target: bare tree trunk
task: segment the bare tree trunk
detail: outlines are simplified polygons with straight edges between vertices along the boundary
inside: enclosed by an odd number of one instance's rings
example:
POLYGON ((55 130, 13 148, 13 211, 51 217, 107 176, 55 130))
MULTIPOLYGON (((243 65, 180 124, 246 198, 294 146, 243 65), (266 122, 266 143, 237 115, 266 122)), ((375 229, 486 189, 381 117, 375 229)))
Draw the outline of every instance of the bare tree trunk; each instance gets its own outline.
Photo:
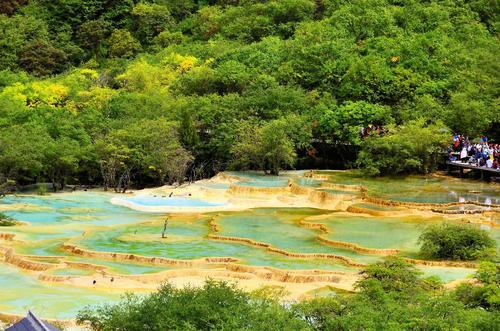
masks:
POLYGON ((126 193, 126 191, 129 187, 130 183, 130 169, 126 168, 120 177, 120 178, 116 187, 115 186, 115 191, 118 193, 126 193))

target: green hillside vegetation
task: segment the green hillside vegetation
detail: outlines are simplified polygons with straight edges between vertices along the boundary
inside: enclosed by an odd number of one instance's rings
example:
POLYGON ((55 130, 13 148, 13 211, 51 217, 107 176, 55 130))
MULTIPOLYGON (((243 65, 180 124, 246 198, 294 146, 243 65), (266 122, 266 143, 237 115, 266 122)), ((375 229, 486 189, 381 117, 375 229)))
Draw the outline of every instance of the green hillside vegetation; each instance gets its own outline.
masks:
POLYGON ((434 170, 438 159, 435 154, 446 146, 451 130, 473 136, 498 130, 500 115, 498 103, 499 2, 486 0, 441 0, 431 1, 370 0, 348 1, 318 0, 158 0, 154 1, 70 0, 5 0, 0 5, 0 177, 22 184, 50 181, 57 189, 69 184, 101 184, 121 190, 131 185, 156 185, 209 176, 222 169, 260 169, 272 173, 301 164, 313 165, 332 157, 317 146, 323 144, 337 149, 342 167, 363 166, 372 174, 426 172, 434 170), (369 125, 383 126, 388 132, 384 137, 361 138, 360 128, 369 125))

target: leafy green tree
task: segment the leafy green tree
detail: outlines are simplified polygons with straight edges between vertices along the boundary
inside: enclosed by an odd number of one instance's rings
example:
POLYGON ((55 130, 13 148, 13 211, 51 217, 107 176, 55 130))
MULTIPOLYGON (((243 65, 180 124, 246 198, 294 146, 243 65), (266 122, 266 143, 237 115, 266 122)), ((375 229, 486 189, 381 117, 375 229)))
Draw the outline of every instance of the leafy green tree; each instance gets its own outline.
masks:
POLYGON ((164 120, 153 120, 144 122, 134 125, 129 130, 139 139, 140 145, 136 149, 142 148, 141 152, 144 153, 144 159, 141 166, 147 166, 149 170, 153 170, 159 180, 160 184, 168 183, 170 184, 183 182, 188 168, 193 159, 192 155, 184 149, 179 141, 177 126, 164 120))
POLYGON ((19 15, 8 17, 4 15, 0 15, 0 69, 18 69, 19 55, 23 49, 27 52, 26 44, 31 41, 36 39, 43 40, 47 40, 48 36, 47 24, 42 20, 30 16, 26 17, 19 15))
POLYGON ((107 38, 109 34, 110 23, 103 20, 94 20, 85 22, 77 29, 77 37, 81 46, 91 54, 97 57, 104 55, 104 45, 107 38))
POLYGON ((171 45, 176 45, 182 43, 185 39, 184 35, 179 31, 174 32, 166 31, 162 31, 153 39, 153 43, 156 49, 162 49, 167 47, 171 45))
POLYGON ((50 179, 53 185, 53 190, 64 189, 68 178, 72 174, 77 173, 79 162, 81 158, 80 154, 82 151, 81 147, 78 141, 66 137, 62 137, 56 140, 53 140, 52 144, 48 144, 46 153, 46 157, 52 161, 46 165, 45 172, 50 179))
POLYGON ((372 282, 375 281, 380 285, 383 291, 409 291, 423 287, 423 281, 419 278, 422 274, 415 266, 410 264, 399 258, 395 257, 391 257, 380 263, 376 263, 368 266, 363 272, 363 278, 355 285, 362 290, 367 290, 373 285, 372 282))
MULTIPOLYGON (((174 0, 137 1, 91 0, 4 0, 0 5, 0 130, 41 131, 45 131, 50 141, 35 154, 33 172, 24 169, 25 160, 19 159, 21 166, 4 164, 2 172, 11 171, 17 181, 24 183, 54 179, 59 186, 66 182, 100 184, 99 166, 116 147, 115 186, 125 176, 141 187, 170 181, 158 158, 154 162, 141 152, 147 144, 135 131, 141 121, 178 122, 167 126, 176 128, 176 137, 166 128, 165 135, 181 145, 180 156, 187 150, 196 157, 189 164, 189 177, 209 176, 228 167, 275 170, 321 162, 350 168, 355 160, 372 174, 426 173, 434 170, 448 141, 446 127, 473 136, 487 133, 492 140, 498 140, 498 90, 499 54, 497 2, 486 0, 454 1, 415 1, 363 0, 358 2, 319 0, 253 1, 219 0, 210 1, 174 0), (359 133, 361 128, 371 124, 384 126, 383 135, 363 139, 359 133), (102 139, 112 137, 108 152, 102 153, 102 139), (194 138, 186 113, 192 117, 198 139, 194 138), (68 152, 68 157, 58 154, 57 145, 68 152), (287 122, 284 131, 278 122, 287 122), (52 156, 59 160, 51 165, 52 156)), ((181 166, 190 158, 179 157, 181 166)))
POLYGON ((262 170, 273 175, 278 175, 280 170, 286 168, 293 166, 297 156, 295 149, 309 146, 311 134, 311 128, 305 125, 297 118, 291 117, 278 119, 269 122, 260 127, 256 127, 251 125, 245 125, 240 128, 240 134, 238 142, 234 145, 231 151, 233 156, 232 166, 236 168, 245 169, 255 169, 262 170))
POLYGON ((0 136, 0 173, 4 174, 7 178, 13 179, 20 184, 31 181, 36 181, 37 178, 43 174, 44 166, 47 161, 45 152, 47 147, 46 143, 52 140, 46 129, 43 126, 29 123, 22 125, 14 125, 7 128, 2 128, 0 136))
POLYGON ((67 57, 65 52, 64 52, 45 40, 38 39, 27 43, 20 51, 19 56, 19 66, 25 70, 37 76, 46 76, 48 75, 62 72, 67 66, 67 57))
POLYGON ((492 262, 481 262, 475 275, 476 283, 461 283, 455 290, 454 296, 468 307, 478 307, 495 311, 500 310, 500 266, 492 262))
POLYGON ((186 111, 182 111, 179 129, 179 137, 180 141, 185 148, 192 151, 192 152, 196 152, 196 150, 200 142, 199 136, 196 128, 194 123, 192 115, 186 111))
POLYGON ((131 151, 128 147, 111 133, 109 136, 97 139, 94 146, 101 172, 103 182, 104 190, 107 191, 109 187, 113 187, 117 191, 121 190, 120 183, 120 178, 130 179, 130 167, 127 163, 130 157, 131 151))
POLYGON ((136 330, 140 329, 157 330, 234 330, 238 329, 253 330, 308 330, 306 323, 285 309, 274 300, 256 298, 238 289, 231 284, 209 280, 200 288, 186 287, 179 290, 168 284, 162 285, 157 292, 146 296, 127 295, 121 302, 115 305, 105 305, 93 308, 88 306, 78 314, 77 320, 81 323, 89 323, 94 330, 136 330))
POLYGON ((439 162, 442 158, 442 154, 449 142, 449 135, 448 130, 442 123, 432 124, 428 124, 422 118, 397 127, 388 127, 386 133, 382 136, 373 134, 365 140, 357 162, 370 174, 378 175, 415 173, 428 173, 436 169, 439 162))
POLYGON ((143 44, 151 44, 153 38, 162 32, 174 28, 175 22, 171 15, 168 7, 157 4, 137 3, 131 11, 133 18, 133 28, 136 36, 143 44))
POLYGON ((500 318, 497 312, 489 312, 479 309, 466 307, 452 295, 448 292, 443 292, 442 288, 432 279, 421 279, 421 273, 415 267, 394 257, 389 260, 371 265, 362 273, 363 277, 358 283, 358 292, 354 294, 338 294, 329 298, 319 298, 299 303, 293 307, 296 314, 306 320, 314 330, 444 330, 450 329, 461 330, 477 329, 486 330, 494 330, 500 318))
POLYGON ((15 220, 5 214, 1 212, 0 213, 0 226, 14 226, 18 223, 15 220))
POLYGON ((348 102, 343 105, 332 110, 328 109, 324 110, 319 121, 317 129, 322 136, 329 138, 356 145, 361 145, 363 142, 360 132, 360 128, 365 128, 371 125, 384 126, 392 122, 391 109, 386 106, 360 101, 358 102, 348 102))
POLYGON ((253 123, 245 123, 240 126, 238 130, 238 140, 232 147, 231 152, 233 159, 231 163, 231 167, 242 170, 257 169, 262 170, 265 166, 265 160, 262 149, 262 137, 259 128, 253 123))
POLYGON ((108 40, 109 48, 109 55, 112 57, 119 57, 130 58, 134 56, 138 52, 141 50, 141 46, 139 42, 134 38, 130 32, 126 30, 119 30, 114 30, 108 40))
POLYGON ((420 253, 424 258, 439 259, 468 260, 475 260, 494 257, 496 244, 487 231, 478 228, 472 225, 462 225, 447 223, 437 225, 432 225, 425 229, 419 238, 420 248, 420 253))

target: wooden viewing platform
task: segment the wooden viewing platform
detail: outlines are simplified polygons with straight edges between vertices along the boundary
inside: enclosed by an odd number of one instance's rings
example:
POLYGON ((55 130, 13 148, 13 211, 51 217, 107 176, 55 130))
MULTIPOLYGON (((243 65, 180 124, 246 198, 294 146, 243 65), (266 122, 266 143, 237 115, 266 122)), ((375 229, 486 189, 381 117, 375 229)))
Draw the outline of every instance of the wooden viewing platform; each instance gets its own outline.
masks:
POLYGON ((448 161, 446 162, 447 166, 449 172, 451 167, 456 167, 460 170, 460 174, 462 175, 464 169, 468 169, 476 171, 480 171, 481 177, 481 179, 489 179, 493 176, 500 176, 500 169, 489 168, 485 166, 478 166, 467 163, 463 163, 459 161, 448 161))

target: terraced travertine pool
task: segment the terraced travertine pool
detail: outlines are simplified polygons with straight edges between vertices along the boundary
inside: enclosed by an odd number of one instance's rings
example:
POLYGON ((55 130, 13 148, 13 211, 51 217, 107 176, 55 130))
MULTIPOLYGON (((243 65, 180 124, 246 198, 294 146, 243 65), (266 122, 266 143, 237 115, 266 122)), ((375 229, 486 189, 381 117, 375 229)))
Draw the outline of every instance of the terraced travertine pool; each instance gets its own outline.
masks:
POLYGON ((359 171, 319 171, 316 173, 329 176, 328 181, 339 184, 358 185, 362 185, 366 187, 370 195, 376 197, 391 200, 406 202, 429 203, 443 203, 471 201, 488 204, 500 204, 500 199, 498 185, 494 185, 481 181, 452 178, 443 176, 416 176, 387 178, 367 178, 359 171))
MULTIPOLYGON (((305 177, 305 172, 291 172, 278 177, 249 172, 244 173, 230 172, 231 182, 215 179, 180 188, 164 188, 127 196, 98 192, 77 192, 37 196, 33 195, 9 196, 0 200, 0 211, 23 223, 12 227, 0 227, 0 312, 22 314, 30 308, 43 317, 63 319, 72 318, 84 305, 116 301, 125 290, 149 291, 164 281, 198 281, 210 276, 242 282, 248 286, 304 284, 292 288, 297 297, 308 292, 318 295, 324 292, 333 293, 332 286, 351 286, 363 266, 383 259, 387 250, 397 250, 402 257, 418 257, 418 236, 427 224, 446 221, 461 222, 465 217, 449 217, 428 210, 424 212, 406 207, 387 206, 365 201, 366 195, 393 201, 446 203, 464 201, 464 205, 445 207, 451 210, 477 210, 470 201, 491 205, 485 209, 489 214, 470 215, 500 243, 497 206, 500 196, 498 186, 443 177, 419 177, 388 179, 361 179, 356 172, 318 172, 324 179, 305 177), (140 211, 111 203, 117 198, 129 200, 139 206, 175 206, 176 213, 140 211), (342 186, 331 188, 331 183, 346 185, 364 185, 368 190, 364 192, 344 188, 354 197, 336 210, 323 200, 333 201, 346 192, 342 186), (230 189, 231 185, 258 188, 257 195, 250 197, 236 195, 230 189), (308 190, 303 194, 271 191, 277 187, 287 189, 290 181, 308 190), (384 216, 373 216, 363 213, 347 212, 349 206, 377 212, 384 216), (341 276, 340 283, 325 281, 321 275, 341 276), (161 237, 167 219, 166 237, 161 237), (117 280, 113 283, 100 284, 112 278, 117 280), (293 207, 299 200, 304 207, 293 207), (94 279, 100 280, 96 285, 91 284, 94 279), (310 190, 319 194, 317 199, 310 190)), ((419 266, 425 275, 437 275, 445 282, 464 278, 473 273, 474 269, 461 267, 419 266)))

